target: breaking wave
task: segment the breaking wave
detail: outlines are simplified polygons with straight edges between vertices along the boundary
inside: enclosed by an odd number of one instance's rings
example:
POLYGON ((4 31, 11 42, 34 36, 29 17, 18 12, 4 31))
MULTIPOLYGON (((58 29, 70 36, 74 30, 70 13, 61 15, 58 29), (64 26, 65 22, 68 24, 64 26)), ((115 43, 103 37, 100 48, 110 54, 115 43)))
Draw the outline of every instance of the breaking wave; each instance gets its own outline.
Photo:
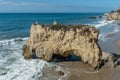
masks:
POLYGON ((39 80, 39 77, 42 76, 42 71, 48 64, 47 62, 42 60, 38 59, 25 60, 22 55, 22 47, 24 43, 28 38, 14 38, 16 39, 4 40, 0 41, 0 80, 39 80))

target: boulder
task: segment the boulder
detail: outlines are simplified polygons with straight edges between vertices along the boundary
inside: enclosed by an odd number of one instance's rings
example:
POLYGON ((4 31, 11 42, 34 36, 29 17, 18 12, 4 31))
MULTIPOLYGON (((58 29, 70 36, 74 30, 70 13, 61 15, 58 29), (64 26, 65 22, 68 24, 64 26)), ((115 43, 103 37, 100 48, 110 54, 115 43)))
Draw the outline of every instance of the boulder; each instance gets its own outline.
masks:
POLYGON ((99 16, 99 18, 102 18, 102 16, 99 16))
POLYGON ((96 17, 92 16, 94 17, 88 17, 91 19, 96 19, 96 17))
MULTIPOLYGON (((83 62, 89 65, 95 69, 98 69, 108 61, 106 60, 112 59, 114 58, 109 58, 109 54, 107 57, 103 56, 107 53, 103 53, 101 50, 101 49, 98 44, 98 40, 99 30, 94 27, 86 25, 51 25, 47 25, 33 24, 30 31, 30 38, 28 39, 23 47, 23 55, 25 59, 29 59, 32 58, 32 55, 36 55, 36 57, 47 61, 52 61, 54 55, 56 55, 66 57, 70 55, 74 55, 80 57, 82 62, 83 62)), ((109 60, 111 61, 113 60, 109 60)))

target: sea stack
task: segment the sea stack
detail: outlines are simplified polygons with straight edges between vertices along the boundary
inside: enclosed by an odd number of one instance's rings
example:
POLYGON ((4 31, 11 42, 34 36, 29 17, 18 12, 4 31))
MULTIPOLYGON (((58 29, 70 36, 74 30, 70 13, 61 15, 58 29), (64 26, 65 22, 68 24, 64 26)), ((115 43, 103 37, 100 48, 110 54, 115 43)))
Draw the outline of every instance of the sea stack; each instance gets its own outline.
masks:
POLYGON ((114 20, 120 20, 120 8, 119 8, 115 11, 111 11, 110 13, 106 13, 104 14, 107 18, 106 19, 107 21, 114 20))
POLYGON ((98 40, 99 30, 94 27, 93 27, 86 25, 60 25, 55 24, 51 25, 42 25, 38 24, 36 25, 32 25, 31 27, 30 34, 30 38, 28 39, 23 47, 23 55, 25 59, 31 59, 32 57, 32 55, 37 55, 35 56, 46 61, 52 61, 54 55, 56 55, 66 57, 70 55, 74 55, 80 57, 82 62, 83 62, 89 65, 93 68, 95 69, 99 69, 102 66, 107 62, 108 62, 114 67, 116 64, 116 58, 114 58, 114 56, 101 51, 101 49, 98 44, 98 40))

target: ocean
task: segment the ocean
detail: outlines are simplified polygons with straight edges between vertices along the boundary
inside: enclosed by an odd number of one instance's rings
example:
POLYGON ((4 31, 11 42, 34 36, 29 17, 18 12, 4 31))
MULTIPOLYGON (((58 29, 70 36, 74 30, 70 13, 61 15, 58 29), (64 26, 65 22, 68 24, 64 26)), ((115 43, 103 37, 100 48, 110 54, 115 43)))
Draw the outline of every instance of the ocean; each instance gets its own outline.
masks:
POLYGON ((74 25, 79 24, 85 24, 89 25, 94 26, 99 29, 100 33, 99 38, 99 40, 104 41, 106 41, 110 38, 106 38, 106 35, 118 32, 120 29, 120 27, 117 25, 113 23, 116 21, 110 21, 106 22, 105 18, 104 13, 0 13, 0 80, 38 80, 38 78, 42 76, 42 71, 43 71, 45 67, 52 65, 52 64, 42 60, 38 59, 25 60, 22 55, 22 49, 23 45, 25 42, 29 37, 29 33, 32 23, 34 23, 37 21, 41 24, 51 24, 54 22, 52 21, 56 21, 60 24, 70 24, 74 25), (89 17, 94 17, 95 15, 96 19, 92 19, 89 17), (102 18, 99 18, 99 16, 102 16, 102 18), (112 27, 115 26, 117 27, 112 27))

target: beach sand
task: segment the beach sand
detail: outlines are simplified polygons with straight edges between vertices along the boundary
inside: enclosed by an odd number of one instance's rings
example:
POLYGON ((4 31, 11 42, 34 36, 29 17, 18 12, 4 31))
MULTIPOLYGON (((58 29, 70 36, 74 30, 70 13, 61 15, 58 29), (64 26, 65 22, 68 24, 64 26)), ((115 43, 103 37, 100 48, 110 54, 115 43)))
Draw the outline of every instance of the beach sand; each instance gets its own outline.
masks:
POLYGON ((60 64, 59 65, 65 69, 65 70, 70 72, 70 73, 67 80, 120 80, 120 75, 119 77, 120 73, 120 67, 114 68, 116 69, 111 69, 105 66, 103 67, 99 70, 94 70, 90 68, 91 67, 87 65, 80 62, 64 62, 60 64))

